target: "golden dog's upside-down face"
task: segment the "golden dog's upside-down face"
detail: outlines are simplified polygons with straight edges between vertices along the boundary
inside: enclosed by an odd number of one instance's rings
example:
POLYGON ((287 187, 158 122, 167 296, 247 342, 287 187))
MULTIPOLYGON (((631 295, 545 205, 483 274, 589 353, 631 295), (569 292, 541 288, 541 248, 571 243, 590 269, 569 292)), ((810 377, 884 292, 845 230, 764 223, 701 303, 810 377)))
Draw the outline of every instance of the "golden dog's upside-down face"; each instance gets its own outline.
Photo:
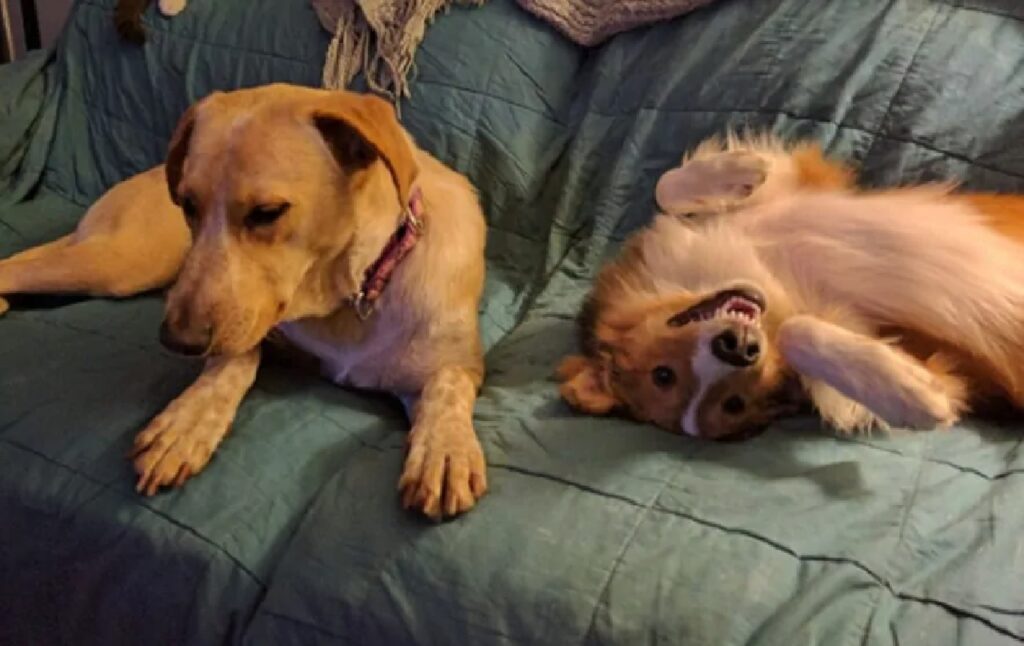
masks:
POLYGON ((339 280, 347 266, 331 273, 360 231, 372 226, 393 230, 417 170, 412 146, 401 129, 389 104, 373 96, 274 85, 222 94, 214 94, 187 110, 170 144, 166 170, 171 197, 181 208, 192 232, 193 242, 176 282, 168 294, 165 320, 160 336, 167 346, 188 354, 237 354, 256 346, 273 326, 284 320, 325 314, 339 306, 339 280))
POLYGON ((731 286, 705 294, 677 294, 669 298, 621 309, 607 304, 594 323, 594 351, 591 356, 571 356, 560 366, 561 394, 572 406, 592 414, 605 414, 618 410, 671 431, 713 439, 751 433, 793 408, 788 381, 764 323, 766 303, 760 291, 750 286, 731 286))

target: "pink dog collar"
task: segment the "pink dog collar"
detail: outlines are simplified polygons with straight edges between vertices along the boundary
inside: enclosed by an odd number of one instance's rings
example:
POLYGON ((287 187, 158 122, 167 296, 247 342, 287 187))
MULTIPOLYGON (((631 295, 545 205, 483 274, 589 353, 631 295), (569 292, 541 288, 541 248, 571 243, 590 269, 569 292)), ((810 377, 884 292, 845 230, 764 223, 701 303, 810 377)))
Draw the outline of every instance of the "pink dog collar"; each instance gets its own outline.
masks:
POLYGON ((374 311, 376 302, 387 285, 395 269, 417 243, 422 234, 424 213, 422 194, 419 187, 413 187, 401 222, 386 244, 378 258, 367 269, 360 289, 351 299, 352 305, 358 317, 365 321, 374 311))

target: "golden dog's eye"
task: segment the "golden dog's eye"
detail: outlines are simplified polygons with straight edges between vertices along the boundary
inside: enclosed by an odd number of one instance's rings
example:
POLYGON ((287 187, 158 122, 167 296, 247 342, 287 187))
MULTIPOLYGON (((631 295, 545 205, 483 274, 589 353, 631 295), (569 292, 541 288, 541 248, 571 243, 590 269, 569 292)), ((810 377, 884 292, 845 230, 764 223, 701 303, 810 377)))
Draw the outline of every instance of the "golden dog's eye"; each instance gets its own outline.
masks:
POLYGON ((651 375, 653 383, 660 388, 667 388, 673 385, 676 380, 676 374, 672 369, 666 366, 657 366, 652 371, 651 375))
POLYGON ((197 215, 197 207, 194 201, 191 197, 185 197, 181 203, 182 210, 186 218, 190 220, 195 219, 197 215))
POLYGON ((272 205, 262 205, 253 208, 246 217, 245 224, 249 227, 257 227, 269 225, 278 220, 287 210, 291 205, 287 203, 272 205))
POLYGON ((745 403, 741 396, 733 395, 723 401, 722 408, 725 413, 732 415, 740 415, 745 409, 745 403))

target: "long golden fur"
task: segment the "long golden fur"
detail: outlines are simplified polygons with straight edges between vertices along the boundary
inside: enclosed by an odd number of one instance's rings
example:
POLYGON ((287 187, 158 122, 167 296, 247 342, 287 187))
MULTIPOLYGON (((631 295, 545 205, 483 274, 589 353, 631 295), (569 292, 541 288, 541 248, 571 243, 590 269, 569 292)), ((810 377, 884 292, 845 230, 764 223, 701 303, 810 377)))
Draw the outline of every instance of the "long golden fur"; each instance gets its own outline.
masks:
POLYGON ((626 242, 619 256, 602 269, 581 314, 582 354, 566 358, 560 369, 562 396, 572 405, 593 415, 619 411, 674 431, 713 438, 742 434, 809 403, 840 431, 899 426, 922 428, 953 424, 965 411, 1024 404, 1024 197, 1005 195, 955 193, 950 185, 868 191, 857 188, 851 168, 825 158, 816 145, 804 143, 788 147, 768 137, 732 137, 706 142, 658 181, 655 198, 664 213, 626 242))
POLYGON ((476 195, 468 181, 417 147, 398 123, 391 105, 373 96, 278 85, 211 95, 186 111, 174 134, 165 164, 119 183, 93 205, 72 235, 0 261, 0 294, 27 292, 83 292, 100 296, 124 296, 170 284, 161 339, 170 347, 207 358, 200 378, 137 435, 134 454, 139 490, 151 495, 164 485, 180 485, 205 466, 231 425, 238 405, 255 378, 262 339, 273 329, 320 360, 325 372, 338 383, 393 392, 408 403, 412 422, 407 459, 399 484, 404 502, 435 518, 467 511, 486 490, 485 460, 472 425, 472 408, 484 373, 476 312, 483 287, 485 223, 476 195), (352 310, 350 298, 398 225, 415 186, 422 191, 426 217, 421 239, 395 271, 374 312, 365 322, 352 310))

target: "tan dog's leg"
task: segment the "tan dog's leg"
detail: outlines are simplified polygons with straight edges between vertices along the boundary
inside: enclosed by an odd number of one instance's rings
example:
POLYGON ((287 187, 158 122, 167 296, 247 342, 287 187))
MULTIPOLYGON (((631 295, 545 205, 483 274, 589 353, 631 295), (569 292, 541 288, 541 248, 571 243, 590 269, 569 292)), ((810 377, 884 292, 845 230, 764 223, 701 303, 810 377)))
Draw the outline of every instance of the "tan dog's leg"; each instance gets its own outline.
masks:
POLYGON ((418 400, 412 407, 413 424, 408 439, 409 450, 398 486, 403 495, 403 507, 415 507, 433 519, 454 515, 470 510, 487 489, 485 459, 472 423, 473 409, 479 382, 469 371, 458 368, 446 368, 440 370, 428 380, 418 400))
MULTIPOLYGON (((0 295, 19 293, 84 293, 94 296, 122 297, 163 286, 174 280, 190 244, 190 234, 180 211, 169 199, 162 165, 116 184, 86 212, 74 233, 19 253, 0 261, 0 295)), ((5 308, 0 298, 0 312, 5 308)))
POLYGON ((133 451, 134 465, 139 476, 137 490, 151 496, 163 485, 181 486, 186 479, 203 469, 228 431, 243 397, 253 384, 260 359, 259 347, 246 353, 236 356, 219 356, 208 359, 203 371, 196 381, 177 398, 136 437, 133 451))
POLYGON ((73 238, 71 233, 60 238, 16 253, 0 261, 0 266, 9 263, 34 259, 58 249, 65 247, 71 243, 73 238))
MULTIPOLYGON (((0 283, 3 279, 2 276, 4 266, 15 261, 22 261, 31 260, 54 250, 67 246, 73 237, 69 234, 61 238, 17 253, 3 260, 0 260, 0 283)), ((9 310, 9 305, 6 299, 0 297, 0 315, 9 310)))
POLYGON ((162 263, 141 255, 131 248, 114 238, 99 236, 73 242, 67 237, 27 250, 0 262, 0 294, 25 293, 86 293, 93 296, 108 296, 121 297, 160 287, 172 280, 177 270, 177 262, 162 263))
POLYGON ((862 404, 887 424, 897 427, 926 428, 949 425, 956 422, 963 407, 964 384, 953 376, 920 362, 887 343, 849 330, 815 317, 803 315, 791 318, 783 323, 778 332, 779 350, 789 365, 804 377, 820 380, 851 399, 862 404))
MULTIPOLYGON (((23 271, 27 268, 31 269, 32 265, 25 265, 26 261, 35 260, 39 258, 44 258, 55 251, 64 247, 70 242, 72 236, 68 235, 55 240, 20 252, 0 261, 0 294, 15 293, 19 291, 30 291, 17 288, 23 282, 22 277, 32 272, 23 271), (5 285, 14 286, 5 289, 5 285), (15 267, 15 263, 19 263, 19 267, 15 267)), ((9 302, 4 298, 0 296, 0 315, 9 310, 9 302)))

